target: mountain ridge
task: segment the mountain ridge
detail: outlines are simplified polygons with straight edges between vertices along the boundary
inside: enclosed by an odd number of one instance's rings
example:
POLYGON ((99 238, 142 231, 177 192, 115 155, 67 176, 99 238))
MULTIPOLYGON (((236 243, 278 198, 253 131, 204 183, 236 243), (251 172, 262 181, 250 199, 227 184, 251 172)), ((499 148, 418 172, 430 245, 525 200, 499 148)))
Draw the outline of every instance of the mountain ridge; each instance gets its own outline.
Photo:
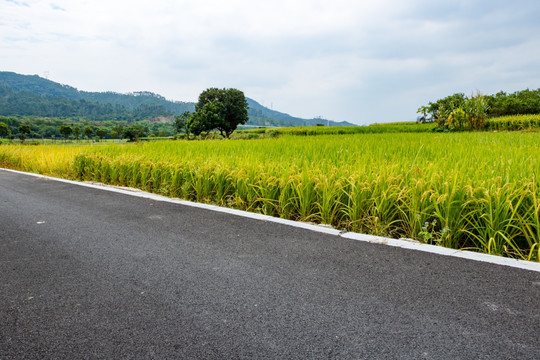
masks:
MULTIPOLYGON (((158 94, 147 91, 140 91, 124 94, 110 91, 102 92, 91 92, 80 90, 69 85, 62 84, 43 78, 38 75, 25 75, 0 70, 0 115, 9 116, 82 117, 92 120, 102 120, 107 119, 125 121, 150 120, 151 118, 163 116, 175 116, 187 111, 193 112, 195 108, 195 102, 189 102, 169 100, 158 94)), ((248 112, 249 120, 247 125, 258 126, 311 126, 321 123, 332 126, 355 126, 355 124, 344 122, 337 122, 320 118, 306 119, 296 117, 265 107, 253 99, 246 97, 249 107, 248 112)))

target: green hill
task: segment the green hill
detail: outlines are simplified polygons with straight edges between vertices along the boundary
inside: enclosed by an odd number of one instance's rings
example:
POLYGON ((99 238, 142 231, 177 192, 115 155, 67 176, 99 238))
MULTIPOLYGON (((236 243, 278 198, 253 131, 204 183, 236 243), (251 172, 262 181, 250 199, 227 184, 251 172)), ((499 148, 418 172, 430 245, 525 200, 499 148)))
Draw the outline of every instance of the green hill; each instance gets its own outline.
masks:
POLYGON ((355 124, 344 122, 337 122, 319 118, 305 119, 294 117, 290 115, 266 108, 254 100, 247 98, 248 106, 249 104, 248 114, 250 119, 247 125, 268 126, 295 127, 296 126, 314 126, 318 124, 322 124, 332 126, 356 126, 355 124))
MULTIPOLYGON (((168 100, 162 96, 154 93, 145 91, 123 94, 112 92, 91 92, 81 91, 68 85, 63 85, 36 75, 23 75, 11 72, 0 72, 0 115, 7 116, 70 117, 78 117, 96 121, 113 120, 130 122, 150 119, 156 117, 172 117, 187 111, 194 111, 195 104, 191 102, 174 101, 168 100)), ((333 126, 350 126, 354 124, 316 119, 304 119, 291 116, 265 107, 251 99, 247 98, 249 106, 248 114, 250 119, 247 125, 262 126, 308 126, 323 122, 333 126)))

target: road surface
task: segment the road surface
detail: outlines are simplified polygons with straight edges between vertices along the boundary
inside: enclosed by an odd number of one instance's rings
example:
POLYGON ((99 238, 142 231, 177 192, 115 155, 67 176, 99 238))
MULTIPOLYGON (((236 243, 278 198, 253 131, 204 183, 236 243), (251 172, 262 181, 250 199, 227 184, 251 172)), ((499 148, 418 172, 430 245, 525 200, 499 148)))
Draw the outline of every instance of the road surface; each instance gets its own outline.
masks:
POLYGON ((274 359, 389 359, 540 359, 540 272, 526 270, 345 239, 290 226, 64 183, 0 170, 0 359, 224 359, 247 358, 274 359))

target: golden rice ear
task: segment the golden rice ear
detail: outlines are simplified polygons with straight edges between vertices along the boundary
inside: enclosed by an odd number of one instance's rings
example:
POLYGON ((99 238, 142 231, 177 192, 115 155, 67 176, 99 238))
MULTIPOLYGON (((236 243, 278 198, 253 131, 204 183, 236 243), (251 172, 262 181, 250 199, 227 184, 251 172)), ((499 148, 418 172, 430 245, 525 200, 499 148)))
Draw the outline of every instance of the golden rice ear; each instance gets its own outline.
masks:
POLYGON ((540 167, 538 154, 539 132, 514 133, 466 132, 448 134, 432 133, 407 133, 404 129, 415 131, 435 126, 414 123, 402 125, 381 125, 342 129, 360 133, 339 135, 327 127, 280 129, 280 136, 256 139, 192 141, 159 141, 134 144, 94 144, 86 142, 72 142, 33 146, 17 144, 0 145, 0 166, 84 181, 94 181, 137 188, 163 195, 246 210, 289 219, 323 224, 343 230, 410 239, 457 249, 468 249, 533 261, 539 261, 540 203, 539 184, 535 173, 540 167), (307 136, 312 130, 317 136, 307 136))

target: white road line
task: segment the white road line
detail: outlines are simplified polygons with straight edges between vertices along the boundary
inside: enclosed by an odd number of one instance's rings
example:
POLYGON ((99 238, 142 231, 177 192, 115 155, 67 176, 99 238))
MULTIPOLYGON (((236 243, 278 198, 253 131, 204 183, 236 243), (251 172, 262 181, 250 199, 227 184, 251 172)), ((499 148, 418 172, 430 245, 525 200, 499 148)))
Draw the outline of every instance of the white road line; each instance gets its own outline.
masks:
POLYGON ((350 232, 344 232, 334 229, 312 224, 278 218, 266 215, 212 205, 171 198, 166 197, 138 190, 129 190, 113 186, 80 182, 46 176, 38 174, 24 172, 8 169, 0 168, 0 170, 61 182, 133 196, 183 205, 230 214, 258 220, 282 224, 295 227, 336 236, 343 238, 391 246, 437 254, 441 255, 461 258, 516 268, 540 272, 540 263, 501 257, 493 255, 453 249, 406 240, 388 238, 350 232))

